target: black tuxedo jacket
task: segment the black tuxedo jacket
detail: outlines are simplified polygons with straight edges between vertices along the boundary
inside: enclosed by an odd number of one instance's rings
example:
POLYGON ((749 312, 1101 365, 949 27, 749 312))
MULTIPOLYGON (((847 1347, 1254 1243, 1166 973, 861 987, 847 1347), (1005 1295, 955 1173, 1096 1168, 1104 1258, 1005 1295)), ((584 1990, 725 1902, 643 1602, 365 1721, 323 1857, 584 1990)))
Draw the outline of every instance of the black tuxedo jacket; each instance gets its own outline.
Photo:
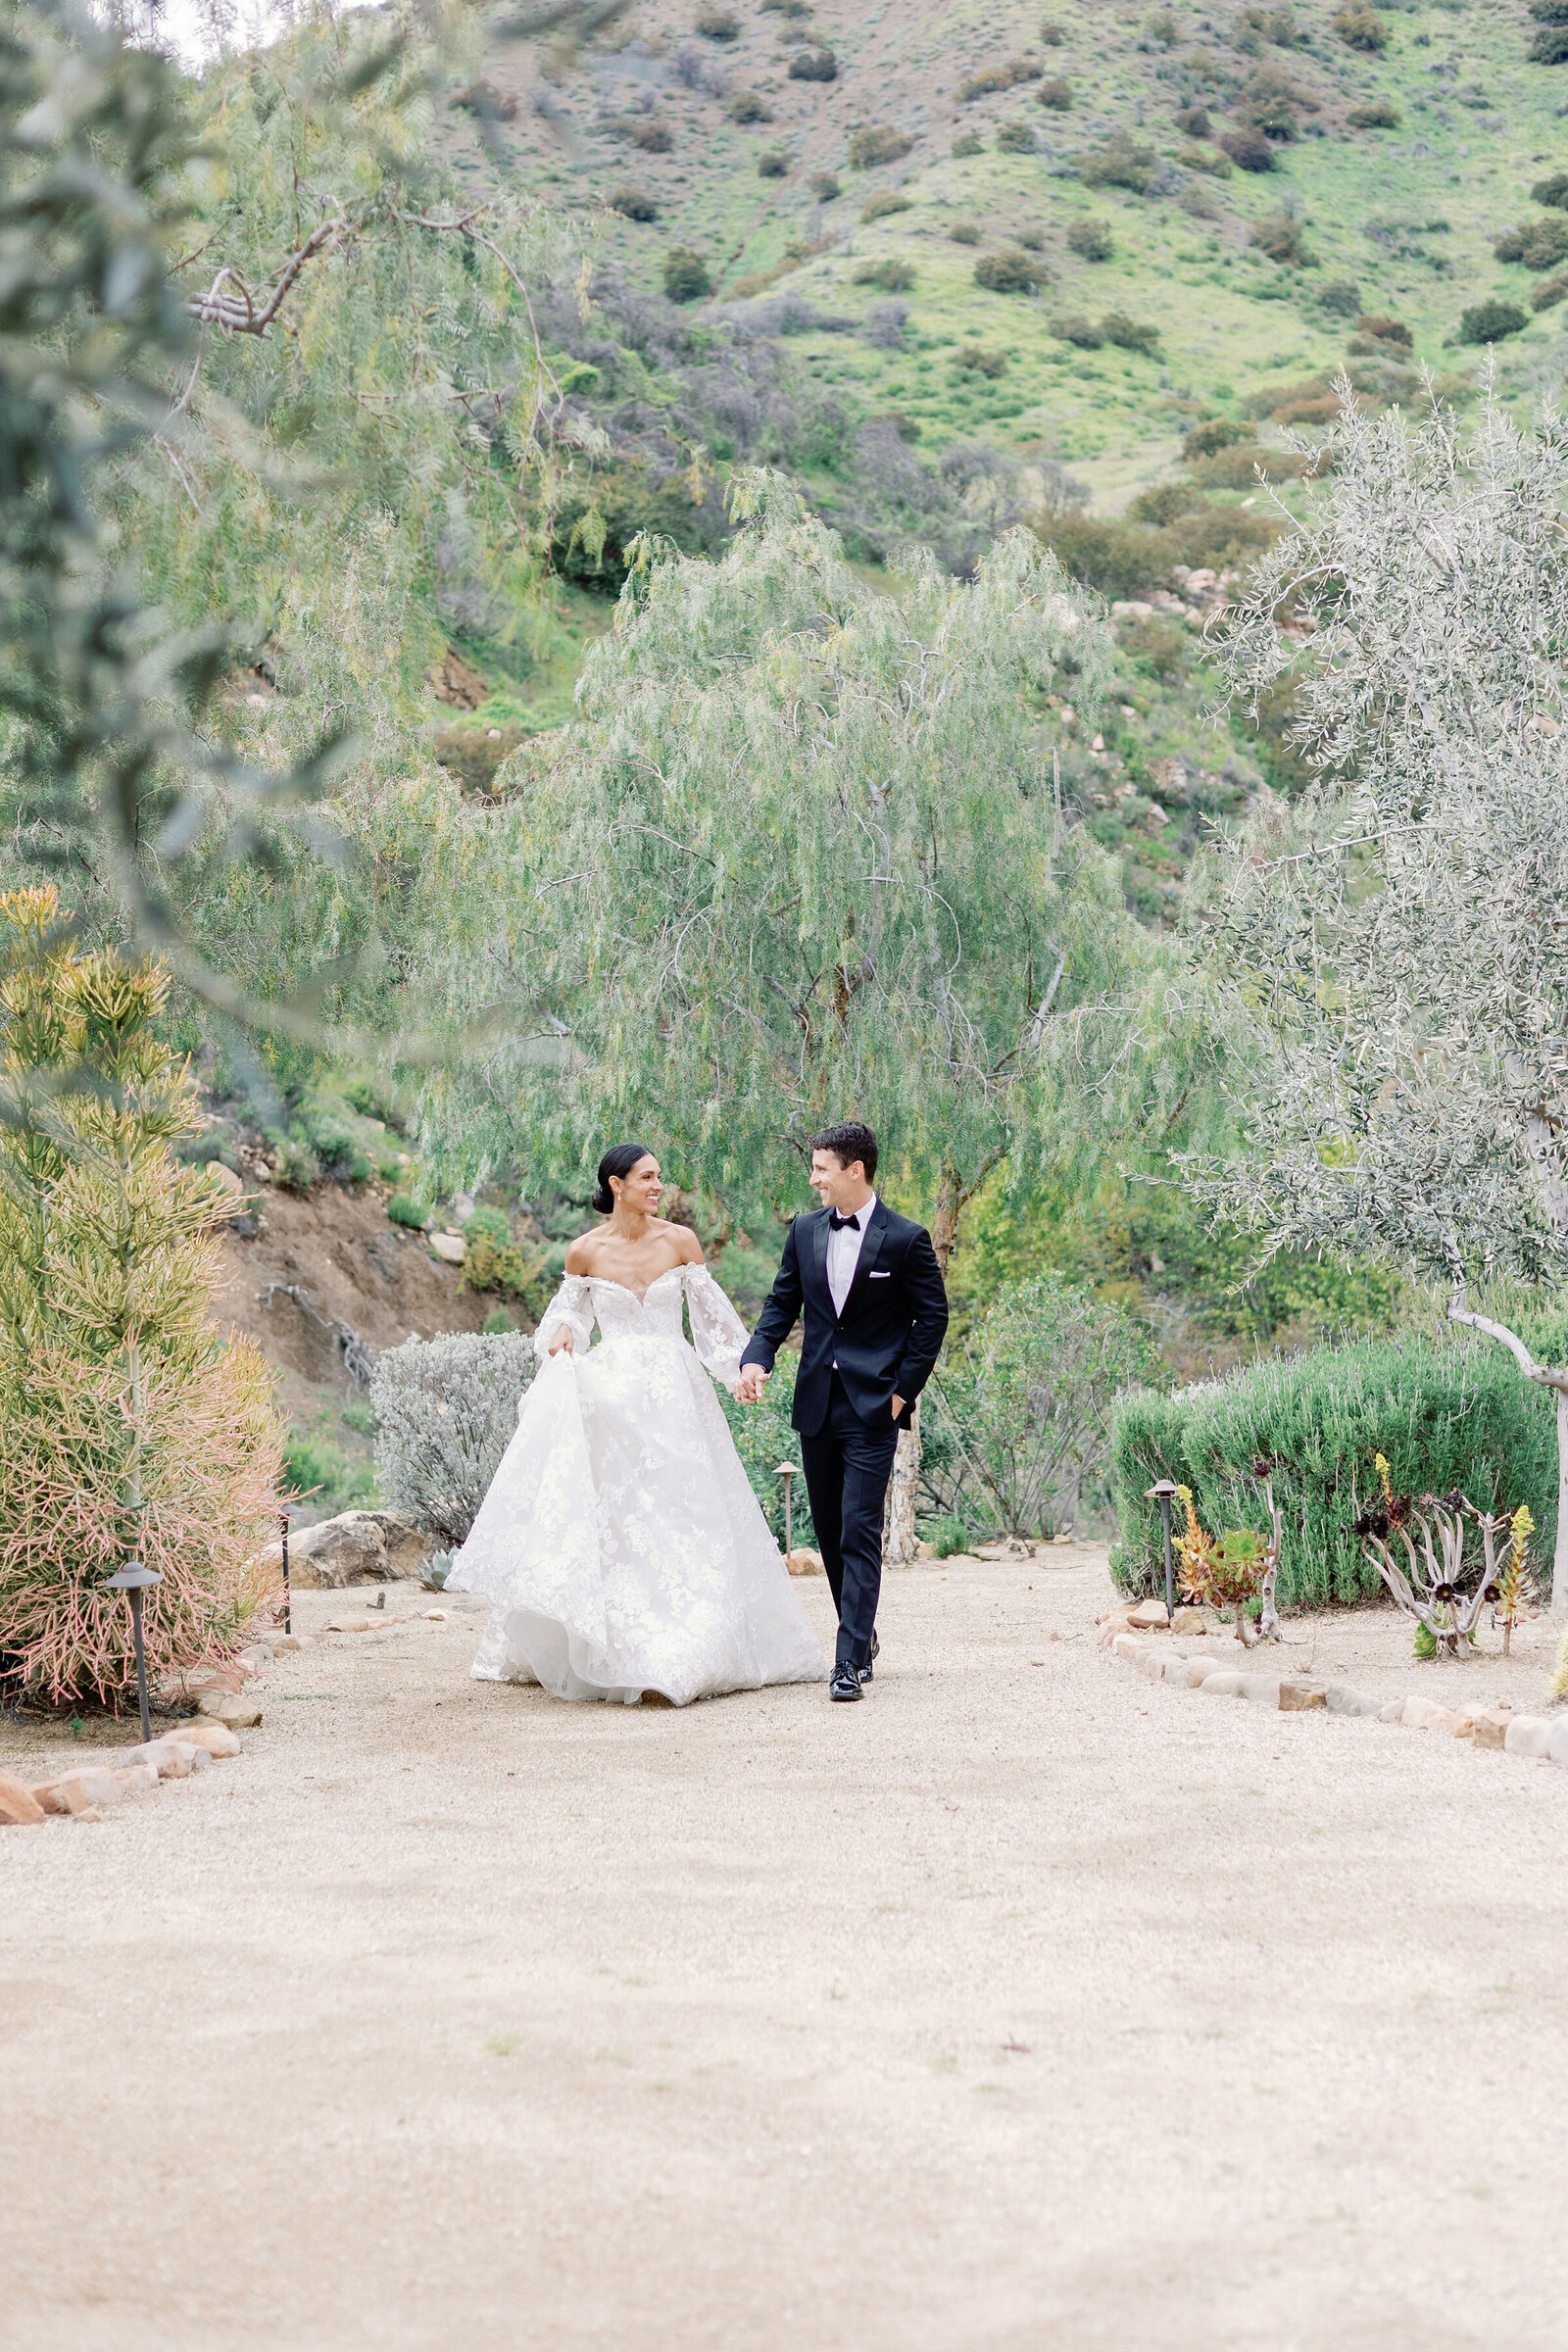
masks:
POLYGON ((781 1345, 804 1310, 804 1347, 794 1394, 793 1426, 804 1435, 815 1435, 826 1419, 834 1364, 855 1411, 868 1423, 889 1422, 894 1394, 906 1400, 901 1426, 909 1426, 911 1407, 936 1363, 950 1317, 946 1293, 929 1235, 923 1227, 891 1211, 879 1198, 862 1237, 857 1267, 841 1317, 835 1310, 826 1272, 830 1213, 825 1209, 803 1214, 789 1229, 777 1277, 741 1360, 771 1370, 781 1345))

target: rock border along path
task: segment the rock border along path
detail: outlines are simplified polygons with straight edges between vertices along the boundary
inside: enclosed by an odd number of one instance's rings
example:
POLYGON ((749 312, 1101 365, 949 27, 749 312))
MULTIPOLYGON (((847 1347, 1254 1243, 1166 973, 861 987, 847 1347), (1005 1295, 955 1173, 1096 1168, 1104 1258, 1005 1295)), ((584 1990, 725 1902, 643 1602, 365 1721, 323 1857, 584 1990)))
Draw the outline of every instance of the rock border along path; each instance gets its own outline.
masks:
POLYGON ((1330 1713, 1427 1731, 1442 1731, 1482 1747, 1568 1767, 1568 1710, 1551 1717, 1517 1714, 1506 1708, 1465 1704, 1452 1709, 1417 1693, 1385 1701, 1349 1686, 1251 1670, 1196 1650, 1176 1648, 1169 1632, 1151 1636, 1129 1624, 1129 1611, 1114 1611, 1100 1624, 1100 1642, 1115 1658, 1138 1667, 1149 1679, 1213 1696, 1246 1699, 1279 1711, 1330 1713))

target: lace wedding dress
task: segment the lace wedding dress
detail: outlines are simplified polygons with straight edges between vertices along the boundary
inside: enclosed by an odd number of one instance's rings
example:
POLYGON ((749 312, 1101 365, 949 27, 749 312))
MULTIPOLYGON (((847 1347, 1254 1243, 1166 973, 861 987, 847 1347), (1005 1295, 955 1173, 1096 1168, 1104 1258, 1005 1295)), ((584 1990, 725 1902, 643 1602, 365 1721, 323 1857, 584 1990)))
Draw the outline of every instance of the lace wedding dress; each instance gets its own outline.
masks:
POLYGON ((493 1614, 470 1672, 479 1679, 537 1682, 563 1698, 636 1701, 650 1690, 681 1705, 703 1696, 775 1683, 826 1679, 827 1663, 798 1601, 703 1367, 733 1390, 747 1335, 732 1305, 705 1266, 682 1264, 659 1276, 642 1296, 604 1278, 566 1277, 534 1335, 541 1367, 522 1401, 517 1428, 446 1584, 489 1598, 493 1614), (550 1342, 564 1323, 571 1329, 574 1352, 549 1356, 550 1342), (694 1348, 683 1335, 682 1303, 690 1312, 694 1348), (602 1342, 589 1349, 595 1316, 602 1342))

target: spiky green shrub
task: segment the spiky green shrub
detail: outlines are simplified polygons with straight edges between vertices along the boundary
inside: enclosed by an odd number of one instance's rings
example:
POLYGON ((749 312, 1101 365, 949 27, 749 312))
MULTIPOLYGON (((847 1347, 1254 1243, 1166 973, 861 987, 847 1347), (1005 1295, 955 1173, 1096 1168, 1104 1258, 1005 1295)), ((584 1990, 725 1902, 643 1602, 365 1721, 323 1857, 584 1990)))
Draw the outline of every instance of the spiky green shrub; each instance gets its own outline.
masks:
POLYGON ((1385 1453, 1400 1491, 1446 1493, 1457 1486, 1487 1509, 1527 1501, 1542 1531, 1542 1554, 1549 1553, 1555 1524, 1556 1471, 1553 1406, 1548 1393, 1521 1381, 1511 1358, 1483 1341, 1411 1337, 1314 1349, 1295 1359, 1260 1363, 1170 1396, 1140 1390, 1119 1399, 1112 1433, 1113 1490, 1119 1536, 1111 1556, 1112 1573, 1124 1590, 1153 1590, 1163 1575, 1159 1515, 1145 1491, 1163 1477, 1191 1487, 1203 1525, 1263 1527, 1250 1464, 1266 1455, 1286 1526, 1279 1586, 1281 1601, 1316 1604, 1375 1597, 1382 1588, 1353 1532, 1353 1521, 1378 1483, 1374 1456, 1385 1453))
POLYGON ((148 1662, 160 1678, 234 1649, 268 1594, 268 1581, 248 1567, 272 1532, 283 1446, 267 1364, 250 1341, 221 1339, 209 1321, 217 1273, 214 1232, 243 1200, 207 1169, 178 1164, 174 1147, 203 1126, 189 1071, 156 1033, 172 985, 165 966, 125 963, 113 950, 79 953, 52 885, 0 898, 0 1689, 54 1704, 90 1699, 118 1706, 133 1680, 129 1612, 122 1596, 103 1592, 103 1580, 137 1550, 164 1580, 146 1594, 148 1662))

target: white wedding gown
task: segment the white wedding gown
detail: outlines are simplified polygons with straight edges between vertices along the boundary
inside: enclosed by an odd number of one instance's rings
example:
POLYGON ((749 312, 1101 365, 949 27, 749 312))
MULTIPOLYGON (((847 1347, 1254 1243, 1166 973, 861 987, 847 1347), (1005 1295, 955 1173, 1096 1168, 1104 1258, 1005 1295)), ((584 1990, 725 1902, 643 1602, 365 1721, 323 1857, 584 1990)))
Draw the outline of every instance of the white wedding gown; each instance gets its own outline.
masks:
POLYGON ((733 1390, 747 1334, 730 1301, 704 1265, 680 1265, 657 1277, 642 1297, 610 1280, 568 1276, 541 1319, 534 1342, 541 1368, 523 1397, 516 1430, 447 1581, 447 1589, 484 1595, 493 1611, 471 1670, 475 1678, 541 1684, 562 1698, 636 1701, 648 1690, 677 1702, 776 1683, 826 1679, 827 1661, 804 1615, 703 1367, 733 1390), (573 1353, 548 1354, 551 1340, 564 1323, 572 1330, 573 1353), (682 1301, 689 1308, 695 1349, 683 1336, 682 1301), (602 1342, 589 1349, 596 1315, 602 1342))

